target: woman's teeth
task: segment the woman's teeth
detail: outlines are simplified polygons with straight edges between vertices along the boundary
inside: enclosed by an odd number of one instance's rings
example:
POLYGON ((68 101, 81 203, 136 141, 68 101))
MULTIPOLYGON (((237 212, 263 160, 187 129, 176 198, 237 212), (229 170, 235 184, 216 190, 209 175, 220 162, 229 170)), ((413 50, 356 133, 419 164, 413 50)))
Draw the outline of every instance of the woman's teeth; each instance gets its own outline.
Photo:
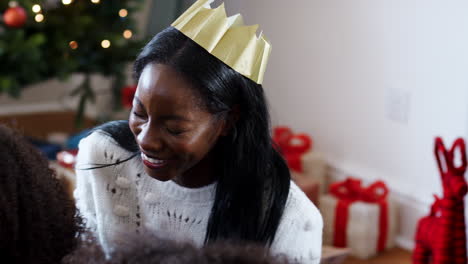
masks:
POLYGON ((142 154, 142 158, 145 160, 154 164, 161 164, 165 161, 164 160, 160 160, 152 158, 151 158, 147 156, 143 153, 142 154))

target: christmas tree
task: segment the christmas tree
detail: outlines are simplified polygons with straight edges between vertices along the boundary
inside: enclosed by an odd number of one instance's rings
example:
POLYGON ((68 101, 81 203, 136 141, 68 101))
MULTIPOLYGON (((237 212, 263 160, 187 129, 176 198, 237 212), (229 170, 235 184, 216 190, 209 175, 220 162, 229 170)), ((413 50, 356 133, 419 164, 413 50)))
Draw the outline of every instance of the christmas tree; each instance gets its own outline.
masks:
POLYGON ((136 25, 131 15, 141 6, 143 0, 18 0, 14 1, 0 1, 0 94, 5 93, 19 98, 22 88, 52 78, 66 79, 71 73, 81 73, 85 75, 84 82, 73 91, 72 95, 80 97, 78 116, 82 116, 86 103, 95 99, 89 80, 91 74, 100 74, 112 78, 112 92, 114 96, 114 102, 119 102, 120 91, 125 81, 124 69, 126 64, 134 59, 142 45, 141 41, 135 39, 136 25))

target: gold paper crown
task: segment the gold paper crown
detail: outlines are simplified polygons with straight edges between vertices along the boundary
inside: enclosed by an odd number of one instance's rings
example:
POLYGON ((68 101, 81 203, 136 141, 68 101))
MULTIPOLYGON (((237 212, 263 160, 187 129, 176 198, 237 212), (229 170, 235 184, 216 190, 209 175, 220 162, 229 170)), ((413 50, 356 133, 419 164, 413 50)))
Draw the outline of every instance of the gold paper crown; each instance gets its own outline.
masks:
POLYGON ((271 50, 271 45, 262 34, 257 38, 256 31, 259 25, 244 26, 242 17, 239 13, 228 18, 224 7, 224 3, 215 9, 211 9, 210 4, 215 0, 198 0, 177 19, 171 25, 190 38, 210 53, 241 74, 255 82, 261 84, 271 50))

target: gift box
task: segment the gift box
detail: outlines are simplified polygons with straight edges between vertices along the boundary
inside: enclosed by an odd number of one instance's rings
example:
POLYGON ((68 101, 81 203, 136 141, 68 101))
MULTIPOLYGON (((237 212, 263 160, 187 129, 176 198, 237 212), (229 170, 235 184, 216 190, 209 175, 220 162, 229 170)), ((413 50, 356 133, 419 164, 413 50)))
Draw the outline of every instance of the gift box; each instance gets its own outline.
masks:
POLYGON ((63 167, 65 168, 74 169, 76 161, 76 157, 78 153, 78 149, 70 149, 72 150, 67 150, 61 151, 57 153, 56 158, 57 162, 63 167))
POLYGON ((310 151, 300 156, 299 161, 301 165, 302 170, 291 168, 291 176, 293 179, 297 179, 297 181, 314 182, 318 183, 319 187, 319 193, 322 194, 326 193, 326 171, 327 167, 323 154, 315 151, 310 151))
POLYGON ((315 188, 314 185, 318 184, 318 191, 320 195, 326 192, 326 163, 322 154, 312 150, 312 144, 313 142, 310 136, 302 133, 294 134, 290 128, 282 126, 274 128, 274 134, 273 139, 278 149, 281 153, 286 161, 291 172, 292 179, 296 181, 300 187, 306 187, 307 191, 303 189, 306 193, 315 188))
POLYGON ((76 186, 76 181, 74 168, 76 161, 76 157, 79 149, 73 149, 71 150, 61 151, 57 153, 56 161, 49 161, 49 167, 55 171, 56 176, 64 185, 67 191, 71 198, 73 198, 73 192, 76 186))
POLYGON ((319 205, 320 185, 319 182, 306 178, 302 178, 300 177, 298 178, 293 178, 293 179, 298 186, 314 204, 318 207, 319 205))
POLYGON ((339 248, 326 245, 322 247, 322 252, 320 264, 342 264, 349 254, 350 249, 346 248, 339 248))
POLYGON ((61 181, 65 188, 69 196, 69 197, 73 199, 73 194, 74 190, 76 187, 76 183, 75 174, 73 169, 68 167, 65 167, 60 163, 56 161, 49 161, 49 167, 55 172, 55 176, 61 181))
POLYGON ((395 243, 395 239, 397 228, 397 209, 395 204, 388 199, 388 189, 382 181, 378 181, 365 188, 358 179, 349 178, 344 181, 335 183, 330 186, 330 194, 324 195, 320 198, 320 210, 324 219, 323 243, 327 245, 332 245, 336 247, 346 247, 350 249, 350 254, 359 258, 366 259, 376 255, 382 251, 393 247, 395 243))

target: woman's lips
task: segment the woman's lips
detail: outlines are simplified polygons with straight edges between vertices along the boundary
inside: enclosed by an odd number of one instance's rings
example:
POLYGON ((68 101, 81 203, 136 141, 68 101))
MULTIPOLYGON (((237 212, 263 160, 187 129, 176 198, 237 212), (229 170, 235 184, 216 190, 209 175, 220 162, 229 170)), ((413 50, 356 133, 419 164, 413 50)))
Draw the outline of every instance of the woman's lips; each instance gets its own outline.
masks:
POLYGON ((142 160, 144 164, 148 167, 152 169, 159 169, 165 166, 170 161, 168 160, 164 160, 148 157, 146 154, 142 153, 141 154, 142 160))

